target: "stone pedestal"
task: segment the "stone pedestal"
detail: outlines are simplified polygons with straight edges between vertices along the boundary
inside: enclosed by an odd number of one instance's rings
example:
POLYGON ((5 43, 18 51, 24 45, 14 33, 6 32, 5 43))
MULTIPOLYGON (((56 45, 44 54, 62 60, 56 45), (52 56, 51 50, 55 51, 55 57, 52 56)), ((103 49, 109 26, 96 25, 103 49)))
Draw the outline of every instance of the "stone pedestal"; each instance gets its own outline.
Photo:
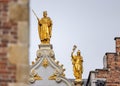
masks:
POLYGON ((67 79, 66 78, 64 73, 65 69, 63 69, 63 65, 60 65, 58 60, 57 62, 55 59, 54 51, 52 49, 52 45, 44 44, 40 44, 39 46, 39 50, 37 50, 37 57, 35 63, 34 61, 30 68, 30 79, 29 77, 30 86, 73 86, 71 82, 67 79))
POLYGON ((51 44, 40 44, 39 47, 39 49, 51 49, 52 51, 53 47, 51 44))
POLYGON ((79 81, 74 81, 74 85, 77 86, 82 86, 83 82, 81 81, 77 82, 79 81))

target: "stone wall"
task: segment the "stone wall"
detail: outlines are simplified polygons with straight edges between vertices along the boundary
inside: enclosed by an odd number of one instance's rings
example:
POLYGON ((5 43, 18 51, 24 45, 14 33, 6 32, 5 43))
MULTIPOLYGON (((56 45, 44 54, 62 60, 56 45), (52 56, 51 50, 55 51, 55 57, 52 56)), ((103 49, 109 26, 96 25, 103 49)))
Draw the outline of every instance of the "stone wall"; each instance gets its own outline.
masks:
POLYGON ((29 41, 29 0, 0 0, 0 86, 8 86, 8 83, 20 82, 18 83, 26 82, 28 75, 27 76, 29 69, 29 61, 28 57, 29 41))

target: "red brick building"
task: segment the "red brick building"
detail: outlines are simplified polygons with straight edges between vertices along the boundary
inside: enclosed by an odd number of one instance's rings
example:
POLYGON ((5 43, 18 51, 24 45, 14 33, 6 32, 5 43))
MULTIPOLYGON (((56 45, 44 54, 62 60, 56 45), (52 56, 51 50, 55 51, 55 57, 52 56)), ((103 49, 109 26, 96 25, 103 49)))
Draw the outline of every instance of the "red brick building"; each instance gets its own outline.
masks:
POLYGON ((12 64, 8 61, 8 48, 9 44, 13 44, 17 43, 17 22, 13 21, 10 21, 8 17, 8 10, 9 12, 8 8, 9 2, 13 0, 0 0, 0 86, 7 86, 7 82, 15 82, 16 80, 15 76, 16 74, 16 66, 12 64))
MULTIPOLYGON (((27 0, 0 0, 0 86, 8 86, 8 83, 13 83, 18 81, 18 79, 16 79, 17 70, 17 66, 19 66, 15 63, 19 63, 17 61, 16 59, 19 59, 20 56, 15 54, 17 52, 15 51, 11 53, 10 54, 10 50, 9 48, 13 49, 12 45, 13 46, 23 46, 24 43, 27 47, 28 45, 26 44, 28 44, 28 40, 27 41, 26 43, 25 41, 26 39, 30 39, 28 37, 28 35, 29 31, 25 31, 28 30, 28 27, 24 29, 25 24, 26 22, 26 26, 30 25, 28 24, 29 20, 28 11, 28 6, 29 6, 27 2, 29 1, 27 0), (25 36, 23 40, 21 33, 22 34, 25 36), (23 11, 24 13, 24 14, 22 13, 23 11), (20 32, 23 31, 25 32, 20 32), (26 35, 27 33, 27 37, 26 35), (13 58, 17 58, 15 59, 13 58), (11 58, 11 62, 10 60, 11 58)), ((20 48, 23 49, 25 49, 25 45, 24 48, 20 48)), ((28 50, 24 51, 27 52, 28 52, 28 50)), ((20 62, 22 61, 20 60, 19 60, 20 62)), ((27 58, 26 60, 28 60, 27 58)))
MULTIPOLYGON (((29 0, 0 0, 0 86, 8 86, 8 83, 20 82, 25 81, 23 80, 27 78, 21 77, 24 74, 28 73, 21 71, 19 70, 22 70, 22 66, 17 64, 18 63, 24 64, 25 62, 27 65, 28 58, 27 60, 28 55, 29 35, 29 29, 28 31, 29 25, 29 11, 28 13, 29 7, 29 0), (9 55, 11 54, 9 49, 11 46, 12 44, 12 49, 15 50, 12 54, 13 55, 9 55), (18 55, 14 55, 15 52, 18 55), (18 60, 14 59, 17 58, 18 60), (17 51, 19 52, 16 52, 17 51), (10 59, 11 58, 13 59, 10 59)), ((115 39, 116 45, 116 52, 108 53, 105 54, 104 59, 104 68, 102 69, 96 69, 95 71, 91 71, 88 78, 87 82, 87 86, 120 86, 120 37, 116 37, 115 39)), ((24 69, 26 69, 25 67, 24 69)))
POLYGON ((116 37, 115 39, 116 45, 116 52, 110 52, 106 53, 103 59, 104 68, 102 69, 96 69, 95 71, 91 71, 88 78, 87 85, 88 86, 120 86, 120 37, 116 37))

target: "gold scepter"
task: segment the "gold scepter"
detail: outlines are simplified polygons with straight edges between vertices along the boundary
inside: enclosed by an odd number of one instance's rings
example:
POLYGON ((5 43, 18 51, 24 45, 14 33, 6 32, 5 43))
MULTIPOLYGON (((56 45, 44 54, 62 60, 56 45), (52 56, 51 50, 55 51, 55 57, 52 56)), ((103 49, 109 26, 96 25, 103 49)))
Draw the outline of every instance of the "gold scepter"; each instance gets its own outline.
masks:
POLYGON ((32 10, 32 11, 36 17, 39 23, 39 19, 33 9, 32 10))

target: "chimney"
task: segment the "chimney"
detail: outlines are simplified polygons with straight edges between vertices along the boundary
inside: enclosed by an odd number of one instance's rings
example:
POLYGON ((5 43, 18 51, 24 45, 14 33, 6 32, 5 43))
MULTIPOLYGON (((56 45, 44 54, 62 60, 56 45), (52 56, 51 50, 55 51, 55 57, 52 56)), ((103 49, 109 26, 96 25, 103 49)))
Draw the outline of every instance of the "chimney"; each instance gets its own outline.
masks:
POLYGON ((115 37, 115 39, 114 39, 116 43, 116 51, 117 55, 120 55, 120 37, 115 37))

